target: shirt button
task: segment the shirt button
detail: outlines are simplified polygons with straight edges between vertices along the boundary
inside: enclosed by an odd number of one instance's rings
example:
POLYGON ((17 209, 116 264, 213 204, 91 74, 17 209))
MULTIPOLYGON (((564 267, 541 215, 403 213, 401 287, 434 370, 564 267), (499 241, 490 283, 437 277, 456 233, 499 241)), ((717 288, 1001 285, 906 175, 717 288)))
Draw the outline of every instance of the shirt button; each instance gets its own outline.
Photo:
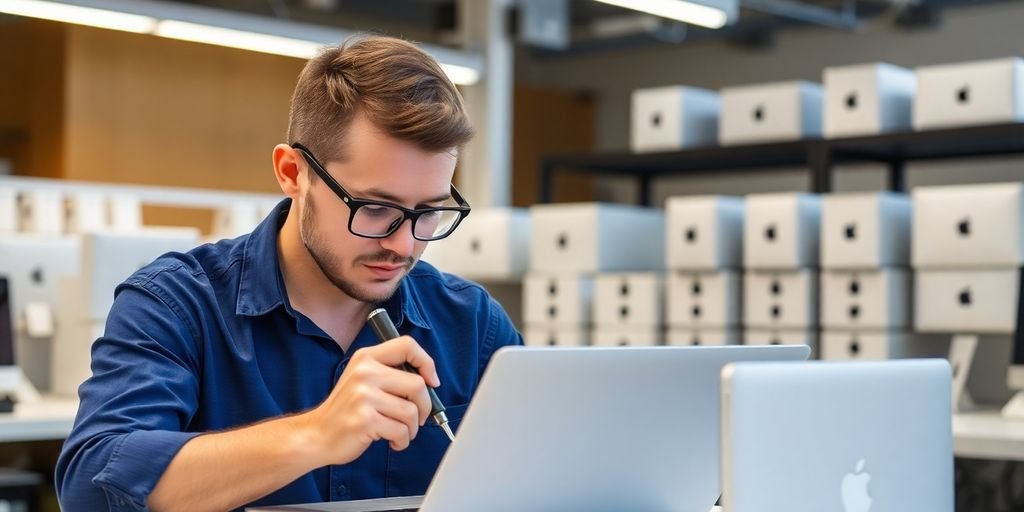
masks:
POLYGON ((343 484, 339 484, 336 488, 336 490, 337 494, 341 495, 345 495, 349 492, 347 486, 343 484))

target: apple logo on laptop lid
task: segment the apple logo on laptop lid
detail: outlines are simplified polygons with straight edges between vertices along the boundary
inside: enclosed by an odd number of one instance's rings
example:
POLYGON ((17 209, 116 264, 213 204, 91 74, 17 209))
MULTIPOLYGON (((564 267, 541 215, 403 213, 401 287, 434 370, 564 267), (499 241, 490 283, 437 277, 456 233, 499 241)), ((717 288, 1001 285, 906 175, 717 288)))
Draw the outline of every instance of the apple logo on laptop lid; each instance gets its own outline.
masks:
POLYGON ((857 463, 854 472, 846 474, 843 478, 841 484, 841 494, 844 512, 869 512, 871 506, 872 500, 868 492, 868 485, 871 478, 870 474, 864 470, 866 463, 865 459, 860 459, 857 463))

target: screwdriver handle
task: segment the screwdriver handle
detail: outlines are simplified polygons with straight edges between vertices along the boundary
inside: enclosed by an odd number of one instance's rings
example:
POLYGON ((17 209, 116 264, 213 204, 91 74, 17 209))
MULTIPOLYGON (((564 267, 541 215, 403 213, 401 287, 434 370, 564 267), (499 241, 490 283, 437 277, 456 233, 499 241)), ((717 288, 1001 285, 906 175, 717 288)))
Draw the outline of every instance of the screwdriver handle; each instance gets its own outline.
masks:
MULTIPOLYGON (((400 336, 394 324, 387 313, 383 308, 378 308, 371 312, 368 317, 368 321, 380 342, 388 341, 399 337, 400 336)), ((439 425, 447 422, 445 415, 445 408, 433 388, 427 385, 427 390, 432 406, 431 415, 439 425)), ((407 362, 401 365, 402 369, 411 373, 418 374, 418 370, 407 362)))

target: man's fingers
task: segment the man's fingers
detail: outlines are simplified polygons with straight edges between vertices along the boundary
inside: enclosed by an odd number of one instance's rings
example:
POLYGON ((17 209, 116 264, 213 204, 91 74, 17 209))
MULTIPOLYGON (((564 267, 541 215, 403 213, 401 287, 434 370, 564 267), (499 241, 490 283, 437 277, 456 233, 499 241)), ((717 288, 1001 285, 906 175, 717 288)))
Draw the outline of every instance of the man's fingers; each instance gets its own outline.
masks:
POLYGON ((380 438, 388 441, 392 449, 399 451, 406 449, 409 445, 411 441, 409 428, 406 424, 384 415, 380 413, 375 426, 375 430, 380 438))
POLYGON ((415 439, 421 424, 419 409, 415 404, 403 398, 385 393, 381 393, 377 400, 376 409, 378 413, 386 417, 399 422, 406 426, 407 430, 407 434, 410 440, 415 439))
POLYGON ((376 360, 385 365, 393 367, 400 367, 406 363, 414 367, 426 383, 432 387, 438 387, 441 383, 436 371, 436 367, 433 360, 414 339, 408 336, 402 336, 375 346, 362 349, 367 352, 376 360))

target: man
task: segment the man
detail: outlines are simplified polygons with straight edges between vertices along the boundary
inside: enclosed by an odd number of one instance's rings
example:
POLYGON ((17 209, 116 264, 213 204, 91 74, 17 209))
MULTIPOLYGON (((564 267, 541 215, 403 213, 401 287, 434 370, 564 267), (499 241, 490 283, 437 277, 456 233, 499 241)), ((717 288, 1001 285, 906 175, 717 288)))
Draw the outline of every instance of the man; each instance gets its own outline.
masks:
POLYGON ((57 465, 56 482, 63 510, 225 510, 243 506, 372 498, 423 493, 450 441, 429 419, 428 386, 435 387, 453 425, 458 422, 491 355, 502 346, 523 343, 503 309, 478 286, 417 262, 428 241, 448 236, 470 209, 451 183, 459 149, 473 136, 459 94, 435 61, 407 41, 374 36, 325 52, 310 61, 301 74, 292 99, 288 143, 273 148, 274 173, 287 199, 249 235, 158 259, 118 287, 104 335, 93 346, 91 378, 80 388, 81 407, 57 465), (365 322, 369 311, 383 306, 404 336, 380 344, 365 322), (405 361, 418 369, 418 375, 395 368, 405 361))

